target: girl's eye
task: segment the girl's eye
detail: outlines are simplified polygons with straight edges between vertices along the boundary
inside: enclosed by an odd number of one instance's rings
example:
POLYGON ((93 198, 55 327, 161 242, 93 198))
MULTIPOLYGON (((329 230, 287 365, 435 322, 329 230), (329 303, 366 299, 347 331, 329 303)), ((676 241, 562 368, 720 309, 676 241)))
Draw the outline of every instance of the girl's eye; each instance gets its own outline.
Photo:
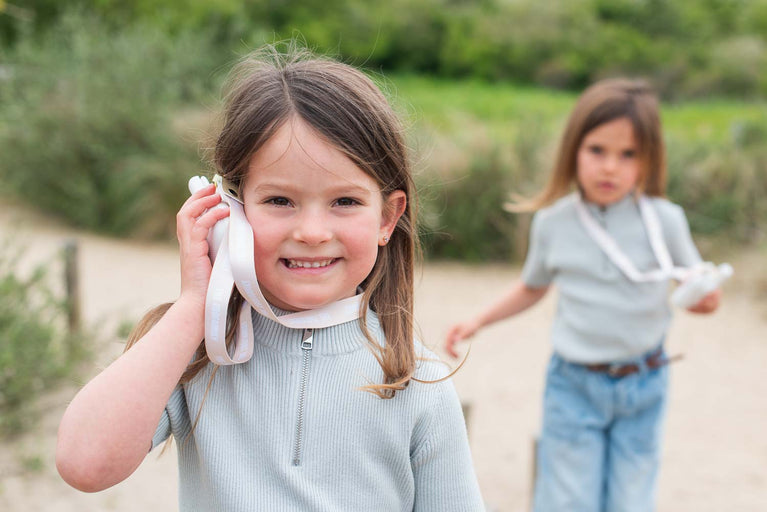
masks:
POLYGON ((291 205, 290 200, 284 197, 273 197, 266 200, 265 203, 270 204, 277 206, 286 207, 291 205))
POLYGON ((603 148, 600 146, 593 145, 595 146, 589 146, 589 151, 593 154, 597 155, 601 155, 603 152, 603 148))
POLYGON ((343 197, 336 200, 335 204, 338 206, 344 207, 353 206, 360 204, 360 202, 352 198, 347 197, 343 197))
POLYGON ((634 150, 627 150, 623 152, 623 157, 627 159, 631 159, 635 157, 636 155, 636 151, 634 150))

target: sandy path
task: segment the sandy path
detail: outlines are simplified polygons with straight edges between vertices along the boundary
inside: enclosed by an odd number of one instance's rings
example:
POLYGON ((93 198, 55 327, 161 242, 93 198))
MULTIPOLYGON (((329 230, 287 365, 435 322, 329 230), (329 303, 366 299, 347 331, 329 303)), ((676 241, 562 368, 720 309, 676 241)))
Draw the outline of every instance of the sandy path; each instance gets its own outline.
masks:
MULTIPOLYGON (((678 313, 669 337, 670 352, 684 352, 687 359, 674 367, 659 502, 661 512, 767 511, 767 403, 761 388, 767 365, 767 259, 763 255, 744 255, 733 261, 738 274, 728 286, 723 308, 711 318, 678 313), (744 277, 761 276, 755 284, 744 277)), ((530 501, 532 440, 538 427, 543 373, 549 352, 547 334, 555 303, 551 295, 539 306, 517 318, 489 328, 478 336, 469 360, 454 380, 463 400, 471 404, 470 435, 475 464, 486 501, 494 511, 525 511, 530 501)), ((118 355, 122 348, 113 333, 120 321, 136 318, 150 306, 174 298, 179 287, 175 246, 171 244, 136 244, 79 234, 33 215, 24 222, 15 213, 17 208, 0 208, 0 238, 9 235, 29 246, 29 261, 49 261, 68 237, 80 240, 83 308, 86 321, 102 334, 91 375, 118 355)), ((152 453, 129 479, 105 492, 89 495, 72 490, 58 478, 53 462, 57 422, 76 389, 68 387, 45 399, 46 413, 40 427, 10 444, 0 445, 0 511, 92 511, 177 510, 175 454, 159 457, 152 453), (41 461, 42 469, 25 471, 22 459, 41 461)), ((425 268, 417 289, 417 316, 425 340, 439 344, 449 322, 477 311, 516 277, 519 269, 507 266, 468 267, 459 265, 430 265, 425 268)))

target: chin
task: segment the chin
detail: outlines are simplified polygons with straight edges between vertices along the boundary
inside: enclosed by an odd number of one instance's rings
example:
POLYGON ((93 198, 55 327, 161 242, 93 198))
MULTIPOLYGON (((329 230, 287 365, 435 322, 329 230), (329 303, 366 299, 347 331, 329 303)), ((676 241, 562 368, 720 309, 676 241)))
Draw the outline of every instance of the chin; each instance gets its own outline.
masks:
POLYGON ((320 298, 307 298, 305 297, 300 300, 278 300, 272 304, 280 308, 289 311, 299 311, 317 309, 333 302, 333 300, 326 297, 320 298))

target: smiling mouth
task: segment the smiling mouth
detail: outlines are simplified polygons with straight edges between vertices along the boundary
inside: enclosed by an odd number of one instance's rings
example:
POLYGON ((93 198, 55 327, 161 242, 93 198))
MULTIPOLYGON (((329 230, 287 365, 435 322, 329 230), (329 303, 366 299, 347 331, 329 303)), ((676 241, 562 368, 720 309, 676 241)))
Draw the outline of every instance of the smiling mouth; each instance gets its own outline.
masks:
POLYGON ((326 267, 332 264, 338 260, 337 258, 328 258, 330 259, 323 260, 307 261, 291 259, 283 259, 284 264, 290 269, 294 269, 303 268, 308 269, 321 268, 326 267))

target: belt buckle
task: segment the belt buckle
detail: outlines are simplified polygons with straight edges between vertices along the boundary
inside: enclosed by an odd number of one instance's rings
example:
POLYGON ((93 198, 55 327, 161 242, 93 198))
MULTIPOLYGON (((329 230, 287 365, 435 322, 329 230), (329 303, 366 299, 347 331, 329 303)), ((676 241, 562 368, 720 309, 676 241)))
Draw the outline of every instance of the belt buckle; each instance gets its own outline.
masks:
POLYGON ((621 376, 622 373, 621 373, 624 366, 623 364, 613 363, 608 366, 607 373, 610 377, 616 378, 621 376))

